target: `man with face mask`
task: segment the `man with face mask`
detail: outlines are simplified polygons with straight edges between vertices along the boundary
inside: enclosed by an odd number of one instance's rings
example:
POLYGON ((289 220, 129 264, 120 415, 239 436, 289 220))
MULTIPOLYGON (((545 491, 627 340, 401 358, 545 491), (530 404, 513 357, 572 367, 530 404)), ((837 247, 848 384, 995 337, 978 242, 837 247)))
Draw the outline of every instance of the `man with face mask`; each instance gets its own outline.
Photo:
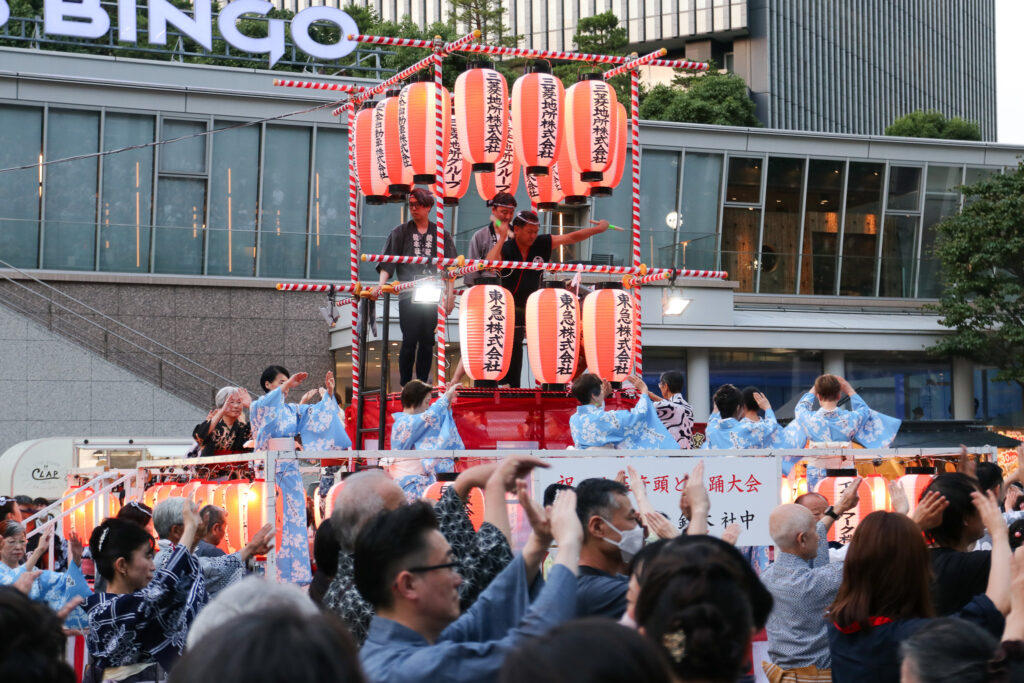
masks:
POLYGON ((584 529, 584 539, 580 554, 576 617, 604 616, 619 620, 625 611, 629 578, 622 572, 643 546, 645 535, 637 513, 629 499, 627 486, 613 480, 592 478, 584 480, 577 488, 577 514, 584 529))

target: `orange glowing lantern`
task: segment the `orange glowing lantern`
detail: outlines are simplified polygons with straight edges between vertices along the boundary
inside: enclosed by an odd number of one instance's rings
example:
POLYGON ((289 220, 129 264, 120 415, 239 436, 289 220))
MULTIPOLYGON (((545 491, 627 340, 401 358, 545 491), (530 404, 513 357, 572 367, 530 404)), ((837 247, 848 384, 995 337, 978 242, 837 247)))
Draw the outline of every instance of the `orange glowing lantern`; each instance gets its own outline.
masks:
MULTIPOLYGON (((244 507, 244 517, 243 540, 244 544, 248 544, 261 527, 270 522, 266 512, 266 481, 258 478, 249 485, 242 500, 244 507)), ((283 523, 283 496, 279 487, 275 487, 276 491, 275 504, 276 536, 279 546, 283 523)))
POLYGON ((612 141, 613 113, 616 102, 615 92, 598 72, 583 75, 579 81, 567 89, 565 99, 566 150, 576 171, 584 182, 597 182, 604 180, 604 172, 610 168, 614 151, 611 146, 612 141))
POLYGON ((478 386, 497 386, 497 381, 508 372, 513 344, 515 319, 514 302, 511 292, 500 286, 489 284, 481 284, 469 288, 462 295, 460 303, 459 323, 462 358, 466 372, 470 378, 478 382, 478 386))
POLYGON ((160 502, 176 495, 175 491, 179 488, 179 485, 172 483, 162 483, 149 487, 144 494, 143 501, 153 510, 160 502))
POLYGON ((119 500, 111 495, 107 495, 107 510, 103 508, 104 503, 103 496, 99 496, 85 503, 69 513, 74 506, 84 501, 95 492, 95 488, 76 486, 68 489, 64 492, 64 496, 74 495, 61 503, 62 512, 67 514, 64 519, 62 536, 66 539, 70 539, 73 531, 84 544, 88 544, 90 535, 97 524, 97 514, 100 522, 107 517, 116 515, 121 506, 119 500))
POLYGON ((634 339, 634 306, 632 297, 617 284, 602 283, 583 300, 582 321, 585 354, 588 370, 601 378, 614 382, 621 382, 631 374, 633 363, 634 339))
POLYGON ((525 177, 528 194, 536 211, 553 211, 564 198, 564 194, 559 178, 557 165, 553 165, 546 175, 535 175, 527 174, 525 177))
POLYGON ((459 75, 455 82, 454 95, 457 131, 453 129, 452 133, 453 143, 457 138, 462 154, 476 172, 493 172, 505 149, 508 124, 507 108, 508 92, 505 78, 488 62, 471 62, 468 69, 459 75))
POLYGON ((226 511, 227 516, 225 536, 220 547, 227 547, 226 552, 233 553, 243 548, 245 544, 245 526, 247 522, 247 498, 249 482, 244 480, 231 480, 217 485, 215 495, 216 503, 226 511))
POLYGON ((387 91, 385 98, 376 104, 373 116, 373 135, 371 159, 375 172, 387 186, 387 194, 393 198, 400 199, 407 195, 413 182, 413 172, 403 164, 403 155, 399 137, 400 105, 399 90, 392 89, 387 91))
POLYGON ((545 282, 543 288, 532 293, 527 300, 526 311, 526 337, 530 366, 535 377, 544 385, 556 385, 560 388, 571 381, 577 366, 579 351, 579 305, 576 296, 564 288, 564 282, 545 282))
POLYGON ((792 503, 802 495, 808 493, 808 482, 806 476, 798 476, 790 475, 781 478, 780 495, 780 500, 782 504, 792 503))
POLYGON ((908 500, 909 508, 909 513, 913 513, 917 506, 921 497, 934 478, 935 472, 935 468, 931 467, 907 467, 904 476, 900 477, 898 481, 905 491, 908 500))
POLYGON ((528 66, 524 75, 517 79, 513 85, 511 101, 511 116, 517 123, 515 131, 515 155, 527 174, 542 177, 549 174, 549 170, 553 168, 563 146, 563 130, 562 121, 565 93, 561 80, 550 74, 550 66, 545 62, 537 62, 528 66))
MULTIPOLYGON (((467 512, 475 530, 479 531, 484 521, 484 496, 482 491, 475 487, 470 490, 466 503, 467 512)), ((424 499, 435 501, 440 501, 445 489, 453 484, 453 482, 447 481, 437 481, 430 485, 423 494, 424 499)))
MULTIPOLYGON (((859 522, 871 512, 888 509, 888 492, 886 479, 877 475, 872 475, 863 478, 858 491, 860 501, 857 506, 840 517, 829 529, 828 540, 849 543, 859 522)), ((827 476, 816 485, 815 491, 823 496, 833 505, 837 502, 845 490, 857 475, 855 470, 827 470, 827 476)))
MULTIPOLYGON (((375 151, 374 119, 376 102, 364 102, 354 121, 354 127, 350 134, 354 135, 356 156, 356 176, 360 192, 364 195, 367 203, 373 205, 378 205, 386 202, 388 193, 388 180, 378 172, 375 151)), ((383 152, 383 140, 380 145, 383 152)))
POLYGON ((621 181, 626 161, 628 157, 627 152, 627 115, 624 106, 620 103, 616 103, 612 108, 612 133, 610 147, 612 154, 613 161, 603 180, 592 184, 590 190, 590 196, 611 196, 613 190, 621 181))
POLYGON ((446 160, 444 179, 444 194, 443 201, 446 206, 458 205, 459 201, 467 192, 472 174, 469 163, 463 153, 457 132, 457 123, 453 115, 451 124, 452 128, 452 135, 446 160))
POLYGON ((436 114, 440 106, 442 126, 441 136, 442 144, 442 162, 447 157, 451 131, 451 98, 446 88, 442 87, 439 99, 432 78, 432 71, 425 71, 422 76, 429 79, 411 83, 403 88, 398 98, 398 135, 403 167, 407 173, 412 173, 414 184, 435 184, 438 172, 443 173, 444 169, 438 167, 436 155, 436 114))
POLYGON ((520 172, 520 165, 514 153, 514 139, 515 133, 510 122, 509 129, 507 134, 504 153, 495 168, 494 172, 475 174, 475 180, 478 193, 485 201, 489 201, 500 192, 505 192, 514 195, 518 187, 520 172))
POLYGON ((574 169, 570 158, 566 152, 563 144, 563 150, 556 162, 556 171, 563 196, 563 201, 567 204, 579 204, 586 203, 591 187, 590 183, 582 180, 578 171, 574 169))

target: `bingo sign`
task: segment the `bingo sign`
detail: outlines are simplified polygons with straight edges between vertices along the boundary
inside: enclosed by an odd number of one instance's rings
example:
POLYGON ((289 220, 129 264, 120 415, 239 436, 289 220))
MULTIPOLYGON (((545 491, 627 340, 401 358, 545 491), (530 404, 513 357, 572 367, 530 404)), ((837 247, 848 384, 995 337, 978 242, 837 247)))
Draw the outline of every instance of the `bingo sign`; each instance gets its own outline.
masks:
MULTIPOLYGON (((719 537, 726 525, 740 524, 739 546, 772 545, 769 529, 769 515, 779 503, 777 462, 774 456, 742 457, 719 456, 704 458, 705 482, 710 498, 709 534, 719 537)), ((575 486, 587 478, 614 478, 618 472, 632 465, 645 483, 648 496, 655 510, 667 514, 675 521, 680 521, 679 498, 684 486, 685 477, 698 461, 698 457, 573 457, 548 459, 551 468, 534 470, 535 498, 540 499, 545 488, 553 482, 575 486)))

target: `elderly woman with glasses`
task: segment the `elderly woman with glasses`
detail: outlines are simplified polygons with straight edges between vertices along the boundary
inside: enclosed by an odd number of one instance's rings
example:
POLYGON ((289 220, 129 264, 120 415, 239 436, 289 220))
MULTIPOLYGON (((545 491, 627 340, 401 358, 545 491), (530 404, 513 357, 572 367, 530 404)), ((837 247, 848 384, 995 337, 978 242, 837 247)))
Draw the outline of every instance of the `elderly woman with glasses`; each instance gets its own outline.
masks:
MULTIPOLYGON (((437 318, 436 299, 417 303, 414 290, 405 290, 399 296, 399 321, 402 337, 399 358, 400 381, 403 386, 412 378, 415 364, 416 378, 428 384, 433 358, 434 337, 437 318)), ((436 223, 429 221, 436 200, 427 189, 417 188, 410 192, 408 200, 410 220, 394 228, 388 236, 382 254, 389 255, 434 258, 438 256, 436 223)), ((392 264, 382 263, 377 266, 382 286, 394 276, 400 281, 411 281, 438 274, 438 267, 432 264, 392 264)), ((453 238, 445 231, 444 236, 444 257, 455 258, 457 254, 453 238)), ((448 280, 445 285, 446 309, 449 314, 454 306, 453 284, 448 280)))

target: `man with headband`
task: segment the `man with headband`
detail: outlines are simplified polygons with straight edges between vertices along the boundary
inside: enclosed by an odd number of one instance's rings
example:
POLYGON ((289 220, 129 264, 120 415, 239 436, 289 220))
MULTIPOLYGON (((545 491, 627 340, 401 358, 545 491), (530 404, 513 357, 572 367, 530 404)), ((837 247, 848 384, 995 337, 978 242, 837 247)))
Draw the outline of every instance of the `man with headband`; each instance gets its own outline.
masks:
MULTIPOLYGON (((497 241, 485 258, 492 260, 545 263, 550 261, 555 248, 580 242, 609 229, 608 220, 590 221, 592 226, 561 235, 539 234, 539 218, 534 211, 520 211, 511 222, 511 236, 508 225, 503 223, 497 230, 497 241)), ((533 270, 509 269, 502 271, 502 285, 512 292, 515 303, 515 335, 508 374, 499 382, 515 388, 520 388, 523 350, 522 346, 525 335, 525 310, 528 297, 541 286, 543 271, 533 270)))
MULTIPOLYGON (((507 230, 508 226, 514 215, 517 204, 515 197, 507 192, 498 192, 487 204, 491 211, 491 221, 486 225, 481 227, 474 235, 469 245, 467 259, 485 259, 498 240, 498 228, 502 227, 507 230)), ((468 287, 479 283, 480 279, 496 276, 492 271, 481 271, 467 274, 464 278, 464 284, 468 287)))

